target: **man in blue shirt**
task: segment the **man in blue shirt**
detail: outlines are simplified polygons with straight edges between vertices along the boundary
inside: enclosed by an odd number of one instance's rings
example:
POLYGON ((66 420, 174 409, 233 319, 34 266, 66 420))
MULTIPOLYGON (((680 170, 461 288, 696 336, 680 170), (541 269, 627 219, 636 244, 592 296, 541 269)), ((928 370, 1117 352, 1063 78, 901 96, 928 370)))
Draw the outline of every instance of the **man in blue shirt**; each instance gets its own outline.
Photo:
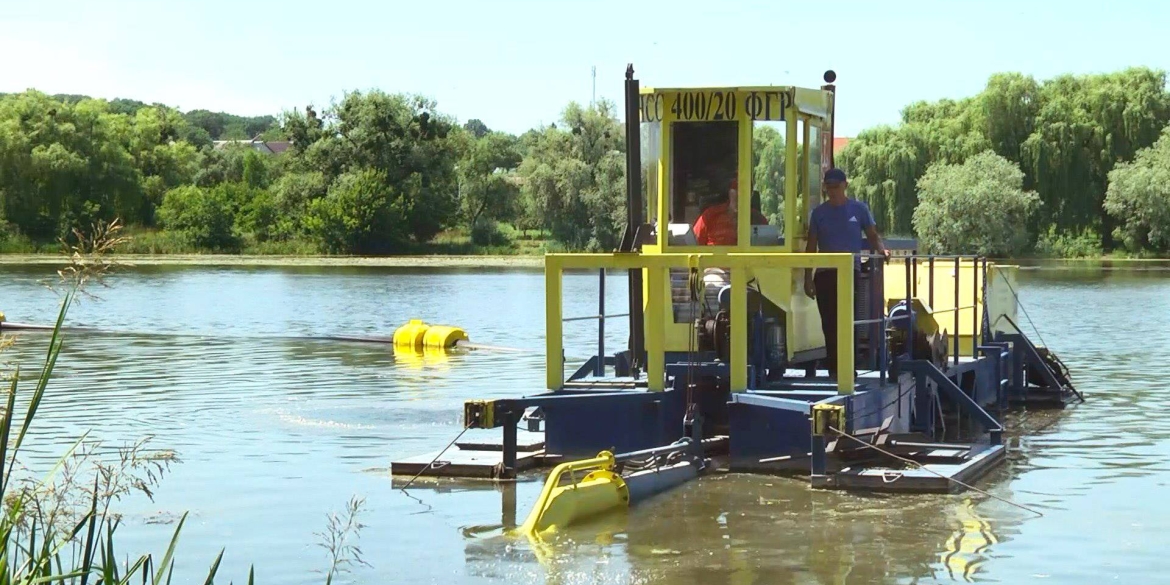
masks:
MULTIPOLYGON (((874 219, 869 208, 865 203, 846 196, 847 180, 844 171, 834 168, 826 172, 823 182, 823 189, 827 199, 813 210, 810 217, 806 252, 838 253, 843 252, 853 253, 856 257, 855 264, 854 293, 856 298, 858 280, 856 272, 860 270, 860 254, 862 250, 863 235, 868 239, 871 248, 888 259, 890 255, 877 232, 874 219)), ((826 363, 830 377, 836 377, 837 323, 837 295, 835 269, 817 269, 814 276, 812 269, 805 272, 805 291, 808 296, 816 299, 826 343, 826 363)))

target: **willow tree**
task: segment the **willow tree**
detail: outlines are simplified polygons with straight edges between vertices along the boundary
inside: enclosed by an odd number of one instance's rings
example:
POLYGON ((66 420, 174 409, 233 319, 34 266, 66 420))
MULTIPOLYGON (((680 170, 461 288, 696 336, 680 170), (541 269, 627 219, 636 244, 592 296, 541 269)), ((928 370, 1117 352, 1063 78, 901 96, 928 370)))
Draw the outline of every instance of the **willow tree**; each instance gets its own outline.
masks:
MULTIPOLYGON (((996 153, 1017 164, 1021 163, 1021 146, 1033 133, 1040 102, 1040 86, 1034 78, 1017 73, 999 73, 991 76, 984 90, 978 97, 978 104, 982 111, 983 133, 992 148, 996 153)), ((1031 177, 1026 174, 1024 183, 1025 187, 1030 187, 1031 177)))
POLYGON ((1165 72, 1135 68, 1116 73, 1081 76, 1064 75, 1045 82, 1041 87, 1035 130, 1021 146, 1022 164, 1032 175, 1045 208, 1037 218, 1041 225, 1050 224, 1059 230, 1077 230, 1090 228, 1098 232, 1106 249, 1112 246, 1113 219, 1105 211, 1104 202, 1109 173, 1118 162, 1132 159, 1137 151, 1153 144, 1170 119, 1170 95, 1165 91, 1166 77, 1165 72))
POLYGON ((982 133, 982 111, 972 99, 958 100, 941 100, 933 103, 921 101, 909 105, 902 111, 902 124, 896 127, 881 126, 862 132, 841 154, 841 166, 847 170, 852 194, 870 205, 880 229, 895 234, 910 234, 913 230, 913 215, 918 203, 917 183, 931 163, 938 162, 959 164, 972 156, 989 148, 990 144, 982 133))
POLYGON ((879 227, 883 232, 894 234, 910 232, 913 209, 917 204, 916 181, 924 170, 927 162, 924 150, 905 129, 896 129, 887 125, 864 131, 849 143, 839 156, 839 165, 848 172, 850 195, 868 203, 879 227))
POLYGON ((559 241, 574 249, 609 250, 616 247, 625 224, 625 186, 624 131, 616 117, 613 103, 601 100, 597 105, 586 108, 572 102, 564 111, 560 128, 550 125, 534 135, 521 139, 527 146, 526 155, 519 168, 521 183, 521 197, 528 217, 539 222, 559 241))

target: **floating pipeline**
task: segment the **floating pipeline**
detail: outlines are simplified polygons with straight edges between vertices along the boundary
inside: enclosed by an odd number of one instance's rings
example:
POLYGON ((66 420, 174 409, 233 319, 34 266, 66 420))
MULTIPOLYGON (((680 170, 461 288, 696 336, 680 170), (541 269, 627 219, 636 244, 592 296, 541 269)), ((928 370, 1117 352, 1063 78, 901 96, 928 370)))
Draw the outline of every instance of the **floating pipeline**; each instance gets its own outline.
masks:
MULTIPOLYGON (((348 335, 272 336, 258 336, 264 338, 353 342, 392 345, 398 354, 409 353, 435 355, 448 350, 461 349, 531 353, 531 350, 471 343, 464 328, 444 325, 429 325, 421 320, 412 320, 397 329, 392 337, 348 335)), ((60 331, 96 334, 121 335, 152 335, 174 337, 183 337, 182 333, 171 333, 103 330, 89 327, 61 326, 60 331)), ((50 332, 57 328, 53 325, 13 322, 8 322, 0 311, 0 331, 50 332)), ((203 338, 207 336, 200 334, 195 336, 203 338)))
POLYGON ((671 445, 617 456, 608 451, 602 451, 594 458, 563 463, 555 467, 549 475, 539 497, 525 522, 518 528, 517 533, 536 539, 573 525, 626 509, 648 498, 696 478, 705 467, 705 461, 691 453, 692 442, 688 437, 671 445), (631 470, 624 475, 617 471, 624 462, 630 464, 631 470), (571 484, 560 485, 566 473, 571 476, 571 484), (650 460, 634 466, 635 459, 646 456, 650 460), (588 472, 578 481, 577 472, 588 472))

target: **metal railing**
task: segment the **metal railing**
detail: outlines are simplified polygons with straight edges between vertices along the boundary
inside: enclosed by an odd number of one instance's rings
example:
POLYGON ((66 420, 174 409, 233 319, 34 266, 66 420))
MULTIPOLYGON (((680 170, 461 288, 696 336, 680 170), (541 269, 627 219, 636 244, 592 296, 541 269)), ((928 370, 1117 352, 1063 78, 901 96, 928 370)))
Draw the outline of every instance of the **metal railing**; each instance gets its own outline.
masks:
MULTIPOLYGON (((877 357, 880 382, 885 384, 889 374, 889 358, 885 330, 892 323, 909 319, 909 349, 913 352, 913 333, 916 328, 916 315, 913 302, 918 292, 918 265, 924 262, 928 265, 928 303, 935 318, 948 313, 953 314, 953 363, 957 365, 960 360, 960 313, 965 310, 973 310, 972 335, 972 357, 977 358, 981 339, 986 339, 987 331, 980 324, 981 312, 976 310, 982 304, 986 315, 987 273, 987 258, 979 255, 941 255, 912 253, 893 257, 887 262, 904 264, 906 277, 905 290, 906 316, 888 317, 884 289, 887 260, 881 254, 863 253, 860 257, 874 263, 873 275, 882 285, 880 318, 853 319, 853 329, 867 325, 879 325, 877 357), (935 266, 938 261, 954 261, 954 306, 946 309, 935 309, 935 266), (961 287, 960 274, 964 263, 970 261, 975 275, 972 284, 972 304, 961 306, 961 287)), ((561 323, 594 320, 598 322, 597 360, 594 366, 594 375, 601 378, 605 373, 605 320, 613 318, 628 317, 629 313, 607 314, 605 296, 607 269, 601 266, 598 270, 599 284, 598 314, 561 318, 561 323)), ((855 301, 850 293, 850 306, 855 301)))
MULTIPOLYGON (((745 391, 748 385, 747 310, 747 271, 753 269, 818 269, 837 269, 838 304, 838 351, 841 367, 836 386, 841 394, 850 394, 854 391, 853 342, 853 255, 846 253, 824 253, 818 254, 705 250, 701 252, 645 254, 549 254, 545 256, 547 387, 556 391, 564 386, 562 291, 561 278, 565 270, 586 269, 646 270, 649 293, 656 297, 668 292, 669 270, 677 268, 700 269, 716 267, 731 270, 731 312, 730 382, 732 391, 745 391)), ((645 340, 647 385, 650 390, 665 390, 666 311, 655 309, 647 311, 645 340)), ((599 310, 595 318, 602 322, 603 311, 599 310)))
MULTIPOLYGON (((909 329, 911 337, 907 340, 913 352, 913 333, 915 329, 915 315, 913 301, 918 295, 918 265, 924 260, 928 267, 928 304, 934 317, 949 313, 953 314, 953 364, 958 365, 960 361, 960 313, 965 310, 973 310, 971 358, 978 358, 980 342, 987 339, 986 323, 979 322, 987 313, 987 257, 978 255, 959 255, 919 254, 913 253, 890 258, 890 263, 900 262, 905 264, 906 283, 905 287, 907 316, 888 317, 884 306, 879 318, 854 320, 854 326, 880 324, 878 339, 879 346, 877 356, 881 381, 886 382, 889 358, 887 354, 885 330, 891 322, 909 319, 910 323, 909 329), (952 308, 940 309, 935 308, 935 271, 936 261, 954 261, 954 302, 952 308), (970 261, 974 275, 972 286, 972 304, 961 306, 961 286, 960 275, 965 261, 970 261), (984 311, 978 311, 981 305, 984 311)), ((887 260, 881 254, 863 253, 861 257, 874 263, 874 277, 883 285, 882 298, 884 302, 885 271, 887 260)))
POLYGON ((599 378, 605 375, 605 320, 611 318, 628 317, 630 313, 606 314, 606 268, 603 267, 599 269, 599 302, 597 315, 563 318, 561 322, 570 322, 592 320, 598 320, 598 332, 597 359, 594 368, 594 375, 599 378))

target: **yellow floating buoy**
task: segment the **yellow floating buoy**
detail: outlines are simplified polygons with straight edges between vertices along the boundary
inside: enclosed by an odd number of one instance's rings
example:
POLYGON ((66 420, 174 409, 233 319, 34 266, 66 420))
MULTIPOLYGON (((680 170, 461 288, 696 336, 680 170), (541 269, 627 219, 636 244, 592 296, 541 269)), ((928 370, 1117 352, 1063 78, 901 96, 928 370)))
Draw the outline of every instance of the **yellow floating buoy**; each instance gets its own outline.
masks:
POLYGON ((430 327, 421 320, 413 319, 396 330, 393 337, 393 343, 395 347, 404 348, 421 349, 423 346, 423 339, 426 332, 430 327))
POLYGON ((448 349, 452 347, 459 341, 464 341, 468 340, 468 336, 463 329, 455 327, 440 325, 436 325, 431 327, 425 332, 423 345, 426 349, 448 349))
POLYGON ((413 319, 396 330, 393 337, 393 343, 396 348, 407 349, 412 349, 417 351, 439 349, 449 349, 453 347, 460 341, 467 341, 468 337, 465 331, 461 328, 443 325, 428 325, 423 320, 413 319))
POLYGON ((0 312, 0 323, 4 322, 5 320, 5 316, 3 312, 0 312))

